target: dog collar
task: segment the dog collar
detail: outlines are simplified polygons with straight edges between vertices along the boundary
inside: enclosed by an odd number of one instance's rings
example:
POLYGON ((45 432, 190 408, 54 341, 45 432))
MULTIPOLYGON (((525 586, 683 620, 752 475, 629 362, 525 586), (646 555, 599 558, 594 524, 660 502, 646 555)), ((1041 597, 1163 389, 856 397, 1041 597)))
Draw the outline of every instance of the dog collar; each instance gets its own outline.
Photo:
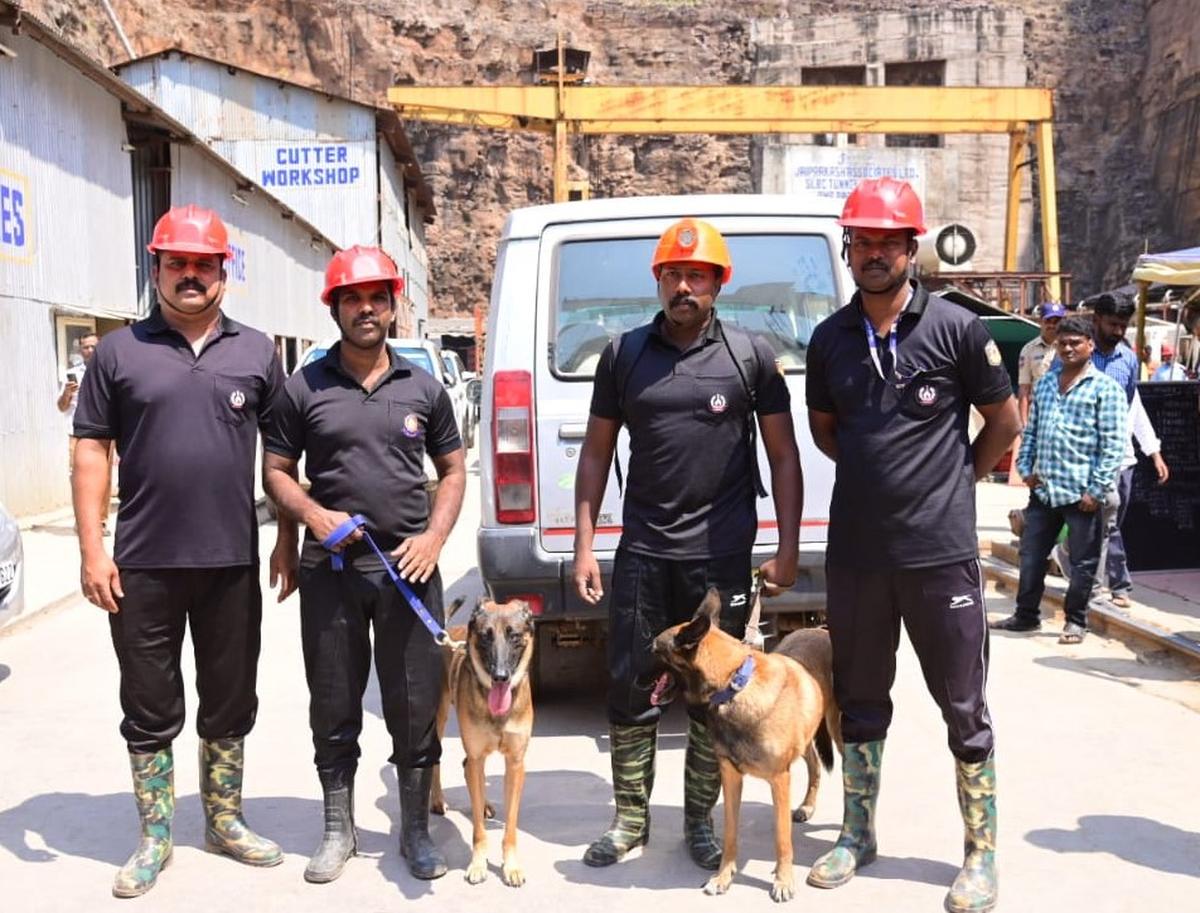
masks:
POLYGON ((748 654, 733 676, 727 687, 713 694, 710 698, 710 704, 715 707, 726 703, 733 699, 749 682, 755 669, 755 662, 753 654, 748 654))

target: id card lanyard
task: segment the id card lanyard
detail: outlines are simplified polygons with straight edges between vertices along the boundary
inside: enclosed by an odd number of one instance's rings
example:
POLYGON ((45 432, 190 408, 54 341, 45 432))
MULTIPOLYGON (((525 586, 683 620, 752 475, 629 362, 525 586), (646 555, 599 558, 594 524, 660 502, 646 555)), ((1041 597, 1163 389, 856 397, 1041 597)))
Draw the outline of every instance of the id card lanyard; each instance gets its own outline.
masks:
MULTIPOLYGON (((878 348, 878 342, 875 331, 868 318, 864 314, 863 321, 871 358, 876 371, 883 382, 888 383, 883 370, 878 348)), ((888 336, 888 347, 894 374, 899 377, 897 369, 898 330, 899 316, 893 323, 888 336)))

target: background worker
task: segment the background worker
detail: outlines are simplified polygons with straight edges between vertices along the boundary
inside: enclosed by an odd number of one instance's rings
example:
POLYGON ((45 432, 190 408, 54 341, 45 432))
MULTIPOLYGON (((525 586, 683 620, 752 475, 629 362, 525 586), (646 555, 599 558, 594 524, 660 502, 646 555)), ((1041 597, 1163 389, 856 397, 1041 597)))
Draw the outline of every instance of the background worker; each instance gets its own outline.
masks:
POLYGON ((995 775, 992 727, 985 696, 988 638, 976 537, 975 482, 988 474, 1020 430, 1019 414, 998 347, 980 321, 967 310, 930 293, 908 275, 919 234, 925 231, 921 201, 908 183, 887 177, 862 181, 847 198, 839 224, 844 228, 844 252, 858 289, 850 303, 822 322, 812 336, 807 363, 807 400, 813 441, 836 464, 827 553, 827 615, 833 648, 835 693, 842 713, 844 820, 835 848, 813 863, 808 882, 828 889, 845 883, 877 854, 874 821, 884 740, 892 717, 891 689, 901 619, 917 654, 926 681, 947 725, 965 831, 966 857, 945 901, 951 913, 990 909, 995 903, 995 775), (966 430, 970 405, 980 411, 985 423, 972 447, 966 430))
MULTIPOLYGON (((205 847, 250 865, 269 866, 283 861, 279 846, 249 830, 241 814, 245 740, 257 714, 256 675, 260 643, 261 597, 253 473, 259 428, 266 424, 284 377, 271 339, 226 317, 220 308, 225 288, 226 229, 216 213, 193 205, 173 208, 157 222, 150 245, 157 305, 147 318, 103 337, 84 377, 75 418, 76 444, 72 485, 82 562, 82 590, 87 600, 108 611, 112 640, 120 668, 121 732, 127 743, 143 837, 138 849, 116 876, 112 892, 125 898, 149 891, 172 852, 171 823, 174 807, 172 742, 183 728, 185 712, 180 656, 185 626, 190 628, 195 656, 200 744, 200 795, 205 812, 205 847), (101 518, 109 482, 109 448, 114 440, 119 457, 121 498, 112 558, 101 543, 101 518)), ((281 549, 278 544, 271 563, 274 576, 281 549)), ((294 586, 283 577, 281 599, 294 586)), ((281 542, 290 538, 285 523, 280 529, 281 542)))
POLYGON ((1154 464, 1160 485, 1168 481, 1169 471, 1160 453, 1160 444, 1140 403, 1137 386, 1140 370, 1138 359, 1126 340, 1126 334, 1135 309, 1134 303, 1126 297, 1106 293, 1099 296, 1093 303, 1094 318, 1092 324, 1094 343, 1091 362, 1104 374, 1116 381, 1126 395, 1127 415, 1136 419, 1126 430, 1124 454, 1114 488, 1106 493, 1101 515, 1104 532, 1095 587, 1107 585, 1111 603, 1120 608, 1131 607, 1132 580, 1128 568, 1121 528, 1128 510, 1137 458, 1133 446, 1134 437, 1154 464))
MULTIPOLYGON (((670 226, 660 238, 651 263, 662 311, 648 324, 627 333, 604 350, 597 367, 587 429, 576 481, 575 586, 582 600, 595 606, 603 596, 601 573, 593 549, 596 524, 621 424, 629 428, 630 452, 621 537, 614 563, 609 611, 609 712, 615 816, 609 829, 588 847, 583 862, 595 866, 611 865, 649 838, 648 804, 653 783, 658 722, 662 711, 637 681, 652 670, 651 643, 661 631, 692 616, 711 585, 722 593, 721 629, 742 637, 751 601, 752 549, 757 531, 755 421, 763 434, 780 534, 777 552, 761 569, 765 582, 786 588, 795 582, 803 482, 785 380, 765 342, 718 320, 714 302, 734 269, 725 240, 712 224, 687 218, 670 226)), ((690 708, 685 770, 684 829, 689 856, 703 868, 716 869, 721 853, 710 815, 721 787, 717 764, 702 708, 690 708)))
POLYGON ((361 751, 362 701, 371 668, 371 627, 384 716, 394 746, 390 760, 397 768, 402 819, 400 848, 414 877, 431 880, 445 874, 446 862, 427 832, 432 771, 442 755, 435 724, 443 671, 442 650, 358 532, 339 553, 345 567, 337 569, 322 541, 354 514, 366 517, 367 529, 438 623, 444 626, 443 593, 437 560, 459 514, 465 487, 465 458, 449 395, 437 379, 397 354, 386 343, 403 283, 391 258, 378 248, 355 246, 336 254, 328 264, 323 299, 342 336, 326 355, 288 378, 266 444, 264 486, 282 512, 307 527, 299 569, 301 629, 316 766, 324 794, 325 834, 304 875, 311 883, 335 880, 357 848, 353 817, 353 781, 361 751), (431 511, 426 493, 423 454, 431 456, 440 479, 431 511), (295 479, 301 455, 312 490, 306 494, 295 479))
POLYGON ((1018 456, 1018 470, 1030 491, 1020 549, 1020 577, 1014 614, 991 624, 992 629, 1027 633, 1040 629, 1040 608, 1048 557, 1063 526, 1067 525, 1071 575, 1063 609, 1067 619, 1059 643, 1080 644, 1087 630, 1087 605, 1100 556, 1104 528, 1102 506, 1112 490, 1129 436, 1124 395, 1118 384, 1095 367, 1092 361, 1094 343, 1090 323, 1080 315, 1063 320, 1056 341, 1057 361, 1035 388, 1034 404, 1018 456))
MULTIPOLYGON (((58 410, 66 416, 68 429, 68 467, 70 471, 74 461, 74 453, 77 440, 74 434, 74 418, 77 407, 79 387, 88 365, 91 361, 99 341, 97 333, 88 333, 78 339, 79 353, 71 355, 71 364, 59 392, 56 404, 58 410)), ((111 504, 111 455, 112 449, 110 445, 109 452, 110 469, 108 478, 110 483, 102 496, 101 517, 101 529, 104 536, 109 534, 107 522, 111 504)))
POLYGON ((1157 382, 1188 381, 1187 373, 1182 366, 1175 362, 1175 350, 1169 343, 1162 343, 1160 350, 1161 363, 1152 375, 1151 380, 1157 382))
POLYGON ((1039 318, 1040 328, 1039 335, 1024 345, 1020 352, 1018 366, 1018 403, 1022 426, 1027 422, 1033 387, 1049 368, 1055 356, 1054 339, 1059 322, 1066 314, 1066 308, 1058 301, 1048 301, 1039 306, 1039 318))

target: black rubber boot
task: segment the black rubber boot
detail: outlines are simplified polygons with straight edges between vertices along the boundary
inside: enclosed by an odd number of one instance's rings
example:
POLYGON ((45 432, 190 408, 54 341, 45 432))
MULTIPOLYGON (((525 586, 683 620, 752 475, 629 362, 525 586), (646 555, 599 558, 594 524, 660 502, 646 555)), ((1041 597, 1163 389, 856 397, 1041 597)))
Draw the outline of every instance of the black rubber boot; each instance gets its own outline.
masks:
POLYGON ((340 876, 347 862, 357 852, 357 838, 353 815, 353 784, 355 768, 342 767, 318 772, 324 795, 324 834, 320 845, 312 857, 304 873, 305 880, 311 883, 331 883, 340 876))
POLYGON ((401 832, 400 845, 401 855, 406 857, 412 877, 424 880, 431 880, 443 876, 447 870, 446 858, 435 845, 429 833, 430 794, 432 781, 432 768, 397 768, 401 809, 401 832))
POLYGON ((628 726, 614 724, 610 726, 612 767, 615 814, 609 829, 589 845, 582 859, 586 865, 597 867, 612 865, 621 859, 631 850, 648 842, 650 821, 649 802, 654 780, 657 733, 657 723, 628 726))

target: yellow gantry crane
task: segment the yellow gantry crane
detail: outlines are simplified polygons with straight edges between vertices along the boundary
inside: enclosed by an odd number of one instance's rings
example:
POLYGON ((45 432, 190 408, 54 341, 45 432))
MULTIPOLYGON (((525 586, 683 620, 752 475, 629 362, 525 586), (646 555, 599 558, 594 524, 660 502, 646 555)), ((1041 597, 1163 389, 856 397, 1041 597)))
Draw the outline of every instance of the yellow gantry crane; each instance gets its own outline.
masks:
POLYGON ((601 86, 573 84, 567 77, 560 45, 556 84, 520 86, 392 87, 387 98, 403 118, 461 126, 545 133, 554 138, 554 200, 568 200, 569 137, 578 135, 623 134, 885 133, 890 134, 1009 134, 1009 144, 1004 269, 1016 272, 1021 169, 1030 146, 1036 152, 1044 266, 1051 295, 1057 300, 1061 296, 1054 156, 1052 135, 1053 101, 1050 89, 1022 87, 824 87, 802 86, 601 86))

